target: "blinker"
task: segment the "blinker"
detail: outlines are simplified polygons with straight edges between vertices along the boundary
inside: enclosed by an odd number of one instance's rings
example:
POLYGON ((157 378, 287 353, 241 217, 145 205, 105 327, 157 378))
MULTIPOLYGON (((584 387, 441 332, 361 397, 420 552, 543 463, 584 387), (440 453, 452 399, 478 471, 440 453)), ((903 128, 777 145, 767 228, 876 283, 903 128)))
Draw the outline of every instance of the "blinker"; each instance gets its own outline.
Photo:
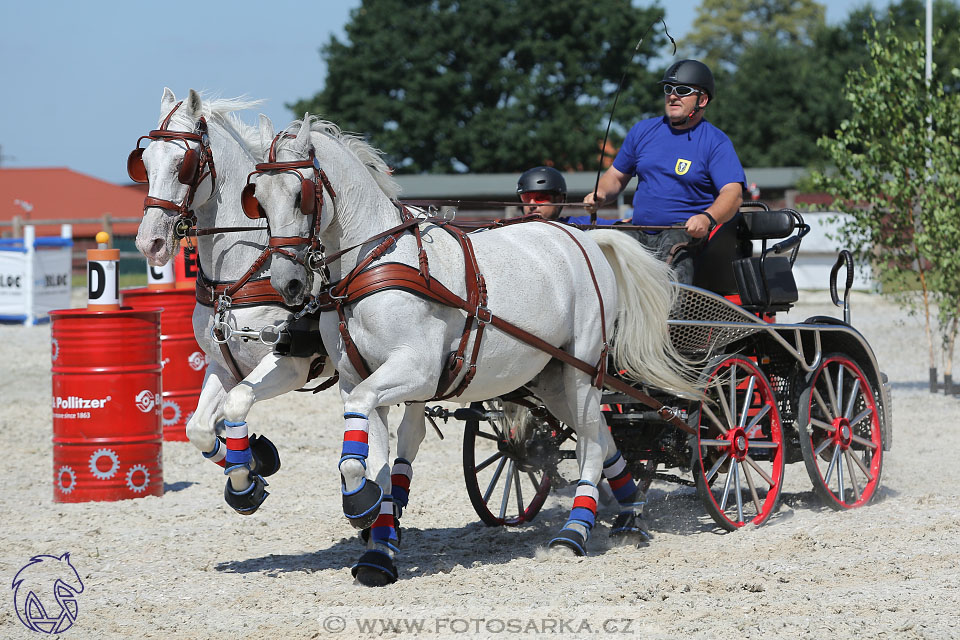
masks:
POLYGON ((196 181, 199 165, 199 153, 193 149, 188 149, 184 155, 178 173, 178 180, 185 185, 192 186, 196 181))
POLYGON ((147 183, 148 181, 146 170, 142 158, 143 153, 145 149, 141 148, 136 148, 128 155, 127 166, 128 175, 133 182, 138 183, 147 183))
POLYGON ((241 192, 241 206, 244 213, 247 217, 254 220, 267 217, 265 212, 259 203, 255 195, 255 183, 248 183, 241 192))
POLYGON ((317 202, 315 184, 313 180, 304 178, 301 183, 301 213, 306 216, 311 216, 315 214, 317 202))

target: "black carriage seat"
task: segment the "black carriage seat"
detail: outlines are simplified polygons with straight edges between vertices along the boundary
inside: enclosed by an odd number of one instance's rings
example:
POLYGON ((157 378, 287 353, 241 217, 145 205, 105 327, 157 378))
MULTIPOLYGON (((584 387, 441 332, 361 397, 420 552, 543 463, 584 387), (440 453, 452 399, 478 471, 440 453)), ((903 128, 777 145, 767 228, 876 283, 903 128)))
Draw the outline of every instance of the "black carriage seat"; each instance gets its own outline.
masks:
POLYGON ((798 300, 798 290, 792 271, 801 239, 810 230, 798 212, 788 209, 774 211, 750 210, 741 212, 742 220, 739 230, 741 238, 762 241, 761 255, 757 257, 745 257, 734 260, 732 265, 742 306, 748 310, 758 313, 786 311, 798 300), (767 240, 787 239, 768 248, 767 240))
POLYGON ((732 265, 735 261, 752 255, 752 245, 748 238, 742 237, 740 230, 742 223, 742 215, 739 211, 733 218, 719 227, 694 259, 694 268, 693 285, 724 296, 739 294, 737 282, 732 265))

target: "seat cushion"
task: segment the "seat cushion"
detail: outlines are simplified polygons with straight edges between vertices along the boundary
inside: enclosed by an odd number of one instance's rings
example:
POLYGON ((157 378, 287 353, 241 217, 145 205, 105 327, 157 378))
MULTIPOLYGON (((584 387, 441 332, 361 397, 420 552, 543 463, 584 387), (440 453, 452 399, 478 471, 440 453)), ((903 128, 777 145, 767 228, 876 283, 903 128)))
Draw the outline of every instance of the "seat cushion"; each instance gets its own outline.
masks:
POLYGON ((788 305, 798 301, 798 291, 792 271, 792 265, 786 256, 769 256, 764 262, 762 274, 759 257, 734 260, 733 269, 743 306, 759 307, 788 305), (769 290, 769 300, 766 298, 769 290))

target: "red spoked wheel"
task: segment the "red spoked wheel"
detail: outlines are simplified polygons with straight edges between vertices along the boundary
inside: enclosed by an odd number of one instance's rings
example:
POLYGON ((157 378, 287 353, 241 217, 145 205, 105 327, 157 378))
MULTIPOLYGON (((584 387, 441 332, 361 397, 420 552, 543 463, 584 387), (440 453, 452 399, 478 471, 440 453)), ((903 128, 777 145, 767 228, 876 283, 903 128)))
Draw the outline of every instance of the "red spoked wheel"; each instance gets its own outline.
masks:
POLYGON ((815 491, 824 503, 837 510, 854 508, 867 503, 875 496, 881 477, 883 452, 880 412, 873 389, 860 367, 848 356, 841 354, 829 354, 812 374, 800 398, 799 417, 801 450, 807 471, 813 483, 815 491))
POLYGON ((704 369, 705 393, 708 399, 693 416, 693 424, 700 426, 693 453, 692 469, 698 493, 708 513, 724 529, 732 531, 749 523, 760 526, 777 508, 783 480, 784 459, 782 430, 776 398, 772 386, 764 374, 750 358, 735 355, 716 358, 704 369))
POLYGON ((562 480, 557 471, 557 464, 563 459, 576 457, 571 445, 576 441, 571 430, 543 411, 532 412, 526 407, 497 399, 471 404, 471 409, 485 412, 490 416, 489 420, 465 420, 463 452, 463 464, 465 483, 472 505, 483 522, 491 526, 516 526, 532 521, 539 512, 556 480, 562 480))

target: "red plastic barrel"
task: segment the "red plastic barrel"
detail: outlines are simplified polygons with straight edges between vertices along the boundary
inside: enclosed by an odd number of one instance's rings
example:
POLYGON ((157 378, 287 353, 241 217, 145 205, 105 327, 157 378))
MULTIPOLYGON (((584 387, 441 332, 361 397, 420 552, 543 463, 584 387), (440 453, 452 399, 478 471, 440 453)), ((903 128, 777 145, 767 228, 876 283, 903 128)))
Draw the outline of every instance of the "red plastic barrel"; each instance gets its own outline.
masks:
POLYGON ((92 312, 84 309, 51 311, 54 501, 60 502, 109 501, 163 494, 160 400, 161 384, 159 310, 138 310, 126 309, 92 312))
POLYGON ((197 406, 206 368, 206 359, 194 336, 192 317, 196 302, 194 290, 180 289, 156 290, 146 288, 124 289, 121 293, 122 305, 136 309, 155 308, 163 309, 160 318, 163 385, 161 416, 164 441, 187 441, 185 425, 197 406))

